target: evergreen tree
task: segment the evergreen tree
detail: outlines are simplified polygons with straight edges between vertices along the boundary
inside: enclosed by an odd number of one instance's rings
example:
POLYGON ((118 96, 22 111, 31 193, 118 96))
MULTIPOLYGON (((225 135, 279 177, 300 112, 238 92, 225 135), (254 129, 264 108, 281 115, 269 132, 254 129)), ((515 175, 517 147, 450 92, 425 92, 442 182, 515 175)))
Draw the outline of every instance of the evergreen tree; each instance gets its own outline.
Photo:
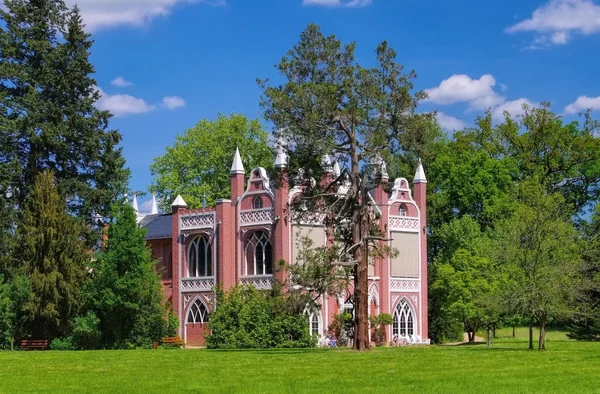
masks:
POLYGON ((160 278, 156 270, 156 261, 152 258, 150 250, 145 241, 145 229, 137 227, 135 212, 128 204, 117 204, 115 208, 114 219, 109 228, 107 245, 104 251, 99 254, 98 259, 94 264, 93 277, 89 285, 89 296, 91 307, 100 321, 100 326, 106 346, 122 347, 150 346, 153 341, 159 341, 167 328, 167 310, 164 303, 160 278))
POLYGON ((27 191, 37 174, 49 168, 54 171, 59 188, 66 198, 70 211, 88 218, 94 213, 108 214, 110 206, 118 194, 123 192, 129 175, 125 169, 121 149, 116 147, 122 136, 116 131, 108 129, 109 112, 99 110, 93 105, 100 97, 95 81, 91 76, 95 71, 89 59, 92 42, 90 35, 85 33, 78 8, 68 10, 63 0, 5 0, 0 13, 3 22, 0 28, 0 123, 3 133, 0 143, 0 168, 8 166, 14 169, 8 182, 14 191, 18 206, 22 206, 27 196, 27 191))
POLYGON ((66 210, 65 198, 60 195, 52 172, 45 171, 37 176, 25 204, 22 218, 18 225, 16 236, 15 271, 19 272, 30 279, 33 297, 27 308, 30 313, 28 326, 28 333, 37 338, 53 338, 57 336, 66 335, 69 331, 72 319, 77 313, 81 305, 81 288, 86 277, 86 272, 91 258, 83 239, 86 229, 82 221, 70 215, 66 210))

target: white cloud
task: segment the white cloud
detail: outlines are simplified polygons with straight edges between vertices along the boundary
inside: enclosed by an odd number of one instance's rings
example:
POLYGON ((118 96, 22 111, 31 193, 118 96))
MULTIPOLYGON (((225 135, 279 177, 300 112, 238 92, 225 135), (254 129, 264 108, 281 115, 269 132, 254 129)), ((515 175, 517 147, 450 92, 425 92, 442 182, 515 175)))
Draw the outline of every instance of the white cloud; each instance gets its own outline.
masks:
POLYGON ((184 99, 180 97, 176 96, 166 96, 168 97, 164 97, 162 101, 162 105, 166 108, 171 110, 177 108, 184 107, 186 103, 184 99))
POLYGON ((111 81, 111 83, 112 85, 120 87, 128 87, 133 85, 133 83, 129 81, 128 81, 121 76, 120 76, 111 81))
POLYGON ((496 93, 493 89, 496 83, 495 79, 492 75, 488 74, 482 76, 478 79, 473 79, 464 74, 456 74, 442 81, 438 87, 433 88, 426 90, 428 97, 425 101, 429 101, 440 104, 451 104, 461 102, 468 102, 471 110, 479 110, 495 106, 504 102, 504 98, 496 93))
POLYGON ((153 111, 156 107, 148 104, 145 100, 128 95, 119 94, 115 95, 111 95, 105 92, 100 88, 98 88, 101 98, 96 103, 96 107, 102 110, 107 110, 117 117, 124 117, 130 115, 141 114, 153 111))
POLYGON ((541 6, 534 11, 531 17, 507 28, 505 31, 509 33, 526 32, 533 32, 545 34, 535 38, 531 45, 528 46, 524 49, 540 49, 549 47, 551 44, 558 45, 563 45, 567 43, 571 37, 570 32, 576 32, 586 35, 592 34, 600 32, 600 6, 591 0, 550 0, 549 2, 541 6))
POLYGON ((176 5, 187 3, 201 3, 214 6, 221 6, 226 4, 226 0, 66 0, 66 3, 71 6, 77 4, 80 8, 84 22, 87 26, 87 30, 94 31, 104 28, 125 25, 142 26, 153 20, 154 18, 167 16, 176 5))
POLYGON ((586 110, 591 108, 593 109, 600 110, 600 96, 598 97, 579 96, 576 101, 572 103, 565 107, 565 113, 570 114, 575 114, 586 110))
POLYGON ((462 120, 446 114, 442 112, 437 112, 437 119, 441 127, 445 130, 451 131, 460 130, 464 129, 466 125, 462 120))
POLYGON ((356 8, 363 7, 367 6, 371 4, 371 0, 303 0, 302 4, 306 6, 309 5, 321 6, 332 7, 341 7, 356 8))
POLYGON ((492 109, 492 116, 495 120, 499 121, 504 119, 504 111, 508 111, 508 112, 513 119, 517 116, 524 114, 523 105, 525 104, 531 107, 535 107, 537 104, 525 98, 521 98, 519 99, 505 102, 498 106, 492 109))

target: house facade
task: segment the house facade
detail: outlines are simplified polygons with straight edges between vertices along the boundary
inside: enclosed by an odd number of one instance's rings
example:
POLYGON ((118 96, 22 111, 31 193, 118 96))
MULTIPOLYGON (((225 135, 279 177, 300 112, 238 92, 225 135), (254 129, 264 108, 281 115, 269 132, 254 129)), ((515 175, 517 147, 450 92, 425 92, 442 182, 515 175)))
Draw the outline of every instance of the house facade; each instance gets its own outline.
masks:
MULTIPOLYGON (((273 187, 263 167, 246 172, 239 153, 236 149, 230 175, 231 185, 231 198, 217 200, 215 208, 189 209, 180 195, 173 201, 171 214, 159 214, 153 197, 152 211, 148 214, 138 213, 138 224, 147 229, 146 239, 159 263, 163 278, 164 293, 180 320, 179 333, 187 345, 202 346, 207 333, 209 316, 215 305, 214 285, 221 284, 225 290, 239 283, 252 285, 259 289, 271 289, 277 276, 286 274, 273 269, 275 262, 281 259, 293 264, 298 254, 296 239, 302 235, 310 237, 315 247, 328 245, 326 230, 316 214, 309 220, 293 221, 288 208, 291 201, 302 194, 301 188, 290 189, 285 181, 278 187, 273 187)), ((405 178, 396 178, 390 195, 381 186, 370 194, 377 212, 379 226, 389 240, 390 246, 398 251, 397 255, 375 259, 369 267, 369 298, 371 314, 388 313, 394 317, 394 323, 385 330, 387 342, 397 334, 417 335, 428 339, 427 287, 426 180, 422 165, 418 165, 412 187, 405 178)), ((353 310, 351 285, 344 294, 322 297, 320 311, 307 316, 307 328, 314 334, 323 336, 336 313, 353 310)), ((274 166, 285 174, 287 161, 284 153, 278 152, 274 166)), ((323 176, 332 177, 339 173, 338 163, 331 163, 323 176)), ((383 164, 383 181, 387 181, 383 164)), ((137 211, 137 202, 134 197, 133 205, 137 211)))

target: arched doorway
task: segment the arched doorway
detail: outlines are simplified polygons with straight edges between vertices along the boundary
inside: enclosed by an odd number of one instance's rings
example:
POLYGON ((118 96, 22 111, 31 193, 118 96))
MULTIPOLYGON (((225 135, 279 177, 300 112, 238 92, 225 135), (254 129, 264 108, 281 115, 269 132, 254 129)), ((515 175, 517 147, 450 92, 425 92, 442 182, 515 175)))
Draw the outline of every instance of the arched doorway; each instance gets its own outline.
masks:
POLYGON ((209 315, 208 309, 202 300, 198 297, 196 297, 189 307, 186 317, 185 330, 184 338, 186 345, 197 346, 205 346, 205 336, 209 331, 208 327, 209 315))

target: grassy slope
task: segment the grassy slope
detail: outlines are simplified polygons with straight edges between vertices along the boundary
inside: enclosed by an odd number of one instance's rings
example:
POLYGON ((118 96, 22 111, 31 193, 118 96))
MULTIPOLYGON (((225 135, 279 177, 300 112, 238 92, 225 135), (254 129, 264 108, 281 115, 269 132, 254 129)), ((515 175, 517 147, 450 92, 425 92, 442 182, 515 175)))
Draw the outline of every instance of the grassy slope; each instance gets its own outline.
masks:
POLYGON ((340 350, 217 351, 197 350, 159 350, 72 352, 0 352, 0 392, 125 392, 129 393, 178 392, 253 392, 268 393, 295 392, 359 393, 380 392, 545 392, 600 392, 600 344, 566 341, 562 335, 550 338, 547 352, 528 351, 522 338, 512 339, 497 339, 494 349, 488 349, 483 345, 446 347, 438 346, 411 348, 383 348, 364 353, 340 350))

